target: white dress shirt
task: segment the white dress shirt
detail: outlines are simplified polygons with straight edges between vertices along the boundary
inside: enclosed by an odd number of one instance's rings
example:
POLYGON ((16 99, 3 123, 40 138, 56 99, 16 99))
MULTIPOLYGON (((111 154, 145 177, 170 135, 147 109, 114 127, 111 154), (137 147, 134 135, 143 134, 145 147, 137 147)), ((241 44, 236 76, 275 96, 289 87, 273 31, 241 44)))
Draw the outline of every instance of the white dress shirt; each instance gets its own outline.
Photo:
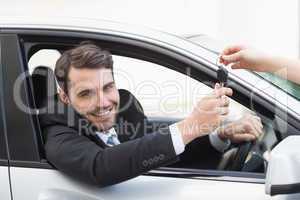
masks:
POLYGON ((112 146, 107 143, 109 142, 107 142, 109 137, 114 136, 113 138, 114 142, 116 145, 121 143, 120 142, 118 139, 117 133, 116 132, 114 128, 109 129, 108 131, 102 132, 96 132, 97 136, 106 144, 109 146, 112 146))
MULTIPOLYGON (((185 151, 185 146, 179 129, 178 128, 177 123, 176 123, 169 126, 172 139, 174 148, 177 156, 178 155, 185 151)), ((209 135, 209 140, 211 144, 214 148, 220 152, 224 152, 229 147, 231 143, 230 140, 228 140, 224 141, 220 139, 218 135, 217 130, 216 130, 210 134, 209 135)))
MULTIPOLYGON (((176 123, 169 126, 175 151, 177 155, 180 154, 184 151, 185 147, 184 143, 179 130, 177 126, 177 123, 176 123)), ((218 133, 217 134, 218 128, 211 133, 209 135, 209 140, 212 146, 218 151, 223 153, 224 151, 228 149, 232 142, 228 139, 224 141, 223 140, 219 138, 218 133)), ((234 106, 236 107, 230 107, 229 109, 229 113, 226 118, 224 122, 224 125, 237 121, 242 118, 244 114, 244 110, 239 106, 234 106)))

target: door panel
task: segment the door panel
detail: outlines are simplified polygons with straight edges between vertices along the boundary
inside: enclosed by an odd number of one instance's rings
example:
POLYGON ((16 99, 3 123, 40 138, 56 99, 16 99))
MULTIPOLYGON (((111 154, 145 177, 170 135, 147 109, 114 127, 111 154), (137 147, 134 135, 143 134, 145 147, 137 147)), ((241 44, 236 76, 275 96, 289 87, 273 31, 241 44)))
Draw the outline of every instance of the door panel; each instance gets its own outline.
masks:
POLYGON ((121 199, 127 200, 139 199, 160 200, 170 199, 197 200, 201 199, 214 200, 226 199, 237 200, 243 199, 244 200, 265 200, 271 197, 264 195, 264 184, 244 183, 225 181, 206 180, 194 179, 174 178, 150 176, 140 176, 134 179, 110 187, 100 188, 94 186, 83 184, 63 175, 56 170, 11 167, 12 177, 12 190, 14 194, 14 200, 22 200, 26 199, 37 200, 51 200, 55 199, 74 200, 78 199, 82 200, 121 199), (27 178, 30 173, 30 180, 27 178))
POLYGON ((4 124, 3 103, 3 75, 3 57, 2 59, 3 53, 3 49, 2 51, 3 45, 2 46, 3 42, 4 39, 0 33, 0 84, 0 199, 6 200, 10 200, 11 199, 11 195, 9 177, 8 157, 7 154, 7 142, 5 138, 5 129, 3 125, 4 124))
POLYGON ((8 167, 2 166, 0 168, 0 196, 1 200, 10 200, 11 198, 9 182, 9 178, 8 167))

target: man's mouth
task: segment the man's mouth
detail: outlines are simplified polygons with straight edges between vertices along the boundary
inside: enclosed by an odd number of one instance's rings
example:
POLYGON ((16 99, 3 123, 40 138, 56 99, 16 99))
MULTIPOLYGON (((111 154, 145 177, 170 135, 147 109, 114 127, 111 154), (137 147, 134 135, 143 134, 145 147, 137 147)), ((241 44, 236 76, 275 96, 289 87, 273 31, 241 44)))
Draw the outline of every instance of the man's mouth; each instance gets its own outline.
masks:
POLYGON ((91 113, 91 115, 96 116, 94 117, 99 117, 104 118, 110 115, 113 109, 113 105, 111 108, 106 109, 91 113))

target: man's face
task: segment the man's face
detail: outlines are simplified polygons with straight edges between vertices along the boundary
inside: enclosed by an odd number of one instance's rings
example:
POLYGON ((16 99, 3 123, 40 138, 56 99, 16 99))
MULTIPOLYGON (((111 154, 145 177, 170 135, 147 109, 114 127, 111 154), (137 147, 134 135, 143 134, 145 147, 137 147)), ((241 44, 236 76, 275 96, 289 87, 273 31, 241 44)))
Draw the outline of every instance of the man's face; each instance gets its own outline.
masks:
POLYGON ((115 85, 111 69, 99 68, 101 69, 78 69, 71 67, 69 74, 69 80, 68 84, 69 92, 69 101, 75 110, 84 116, 100 130, 108 130, 113 126, 115 122, 119 104, 119 93, 115 85))

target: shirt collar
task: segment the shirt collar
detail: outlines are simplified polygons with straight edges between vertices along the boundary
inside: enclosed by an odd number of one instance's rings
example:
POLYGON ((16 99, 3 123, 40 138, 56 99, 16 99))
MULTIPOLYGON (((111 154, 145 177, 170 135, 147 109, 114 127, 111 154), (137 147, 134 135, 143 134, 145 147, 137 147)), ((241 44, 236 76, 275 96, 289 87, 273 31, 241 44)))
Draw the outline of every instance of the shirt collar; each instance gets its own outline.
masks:
POLYGON ((117 134, 114 128, 112 128, 106 131, 101 132, 97 131, 96 132, 96 133, 100 139, 106 143, 107 143, 108 138, 111 136, 116 136, 117 138, 117 134))

